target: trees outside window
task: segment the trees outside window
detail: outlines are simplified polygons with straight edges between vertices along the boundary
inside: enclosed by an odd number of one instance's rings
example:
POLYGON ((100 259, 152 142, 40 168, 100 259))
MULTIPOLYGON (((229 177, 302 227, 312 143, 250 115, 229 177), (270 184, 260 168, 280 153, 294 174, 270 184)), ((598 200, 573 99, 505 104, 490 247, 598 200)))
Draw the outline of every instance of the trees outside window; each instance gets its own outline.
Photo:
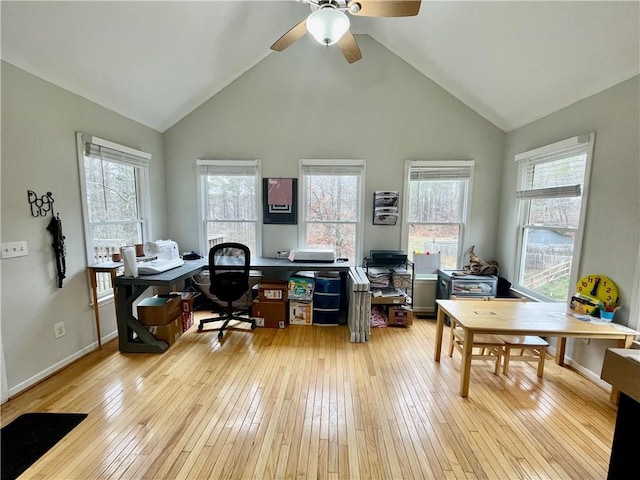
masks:
POLYGON ((566 301, 573 290, 577 277, 577 264, 575 260, 579 257, 586 203, 593 139, 591 135, 573 138, 517 155, 518 169, 518 186, 516 196, 519 203, 519 232, 515 287, 539 299, 566 301))
MULTIPOLYGON (((87 254, 87 264, 94 264, 111 260, 111 255, 119 251, 122 246, 132 245, 145 242, 149 230, 148 179, 148 170, 149 154, 88 135, 78 134, 79 162, 87 254)), ((111 293, 110 279, 106 274, 98 273, 98 296, 104 296, 111 293)))
POLYGON ((302 179, 301 195, 302 201, 301 214, 302 218, 300 231, 301 235, 300 244, 303 248, 332 248, 336 253, 337 257, 348 258, 351 264, 358 264, 362 256, 362 196, 364 168, 364 162, 351 160, 302 160, 300 175, 302 179))
POLYGON ((241 161, 221 160, 198 160, 199 189, 201 228, 201 249, 206 254, 213 245, 225 242, 237 242, 247 245, 254 256, 261 256, 260 235, 258 226, 260 209, 259 202, 261 193, 260 182, 260 162, 256 160, 241 161))
POLYGON ((464 228, 467 216, 469 193, 474 161, 408 161, 405 166, 406 179, 405 196, 405 212, 403 226, 403 245, 406 245, 407 252, 439 252, 441 256, 441 268, 446 269, 460 268, 461 263, 464 228))

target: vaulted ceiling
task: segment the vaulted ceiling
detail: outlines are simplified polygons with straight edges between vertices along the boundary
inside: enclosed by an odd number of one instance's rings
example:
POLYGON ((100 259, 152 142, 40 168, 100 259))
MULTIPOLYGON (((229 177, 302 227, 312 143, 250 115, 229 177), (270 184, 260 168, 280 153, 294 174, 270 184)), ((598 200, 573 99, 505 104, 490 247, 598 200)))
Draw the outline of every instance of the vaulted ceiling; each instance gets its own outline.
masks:
MULTIPOLYGON (((28 72, 161 132, 170 127, 268 55, 287 55, 287 51, 273 52, 268 48, 275 40, 310 13, 309 5, 292 0, 236 1, 187 2, 1 1, 1 59, 28 72)), ((423 0, 419 16, 407 18, 367 18, 351 16, 351 32, 370 36, 504 131, 513 130, 640 73, 640 3, 636 1, 529 1, 468 2, 423 0)), ((365 51, 363 59, 349 67, 354 68, 367 60, 365 51)))

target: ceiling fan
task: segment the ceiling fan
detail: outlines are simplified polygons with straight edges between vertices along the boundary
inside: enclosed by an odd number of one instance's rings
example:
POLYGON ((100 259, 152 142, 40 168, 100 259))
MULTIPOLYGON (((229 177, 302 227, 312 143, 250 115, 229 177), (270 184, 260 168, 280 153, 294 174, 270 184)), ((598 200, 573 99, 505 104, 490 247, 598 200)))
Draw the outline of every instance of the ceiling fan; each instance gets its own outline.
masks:
POLYGON ((312 12, 306 19, 297 24, 276 41, 270 48, 276 51, 282 51, 308 32, 321 44, 326 46, 337 44, 348 63, 353 63, 361 59, 362 55, 354 36, 349 30, 350 22, 346 11, 351 15, 373 17, 395 17, 414 16, 418 14, 422 0, 298 0, 310 4, 312 12))

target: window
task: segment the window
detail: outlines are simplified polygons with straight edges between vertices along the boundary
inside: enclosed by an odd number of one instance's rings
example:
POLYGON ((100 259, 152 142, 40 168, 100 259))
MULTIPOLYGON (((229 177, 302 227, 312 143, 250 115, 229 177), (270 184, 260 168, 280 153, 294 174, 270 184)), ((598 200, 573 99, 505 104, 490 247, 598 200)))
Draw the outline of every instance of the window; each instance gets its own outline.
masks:
POLYGON ((577 268, 585 213, 593 142, 593 135, 576 137, 514 156, 518 166, 516 197, 519 204, 519 221, 518 252, 514 287, 540 299, 566 301, 570 292, 570 285, 576 284, 577 268))
POLYGON ((301 211, 300 242, 301 248, 333 248, 338 258, 348 258, 352 265, 359 264, 358 260, 362 258, 362 204, 365 163, 361 160, 300 160, 301 194, 301 211))
POLYGON ((224 242, 237 242, 249 246, 252 256, 261 256, 261 230, 260 226, 261 210, 260 202, 261 194, 261 173, 259 160, 197 160, 199 200, 201 250, 206 254, 213 245, 224 242))
POLYGON ((467 216, 474 161, 407 161, 405 165, 406 182, 404 203, 405 209, 403 227, 403 245, 407 245, 407 252, 439 252, 441 256, 441 269, 457 269, 461 266, 464 228, 467 216))
MULTIPOLYGON (((120 247, 145 242, 150 229, 148 195, 148 163, 152 155, 88 135, 78 134, 79 162, 87 255, 88 264, 110 261, 112 253, 118 252, 120 247)), ((110 277, 104 273, 99 273, 97 290, 100 298, 111 293, 110 277)))

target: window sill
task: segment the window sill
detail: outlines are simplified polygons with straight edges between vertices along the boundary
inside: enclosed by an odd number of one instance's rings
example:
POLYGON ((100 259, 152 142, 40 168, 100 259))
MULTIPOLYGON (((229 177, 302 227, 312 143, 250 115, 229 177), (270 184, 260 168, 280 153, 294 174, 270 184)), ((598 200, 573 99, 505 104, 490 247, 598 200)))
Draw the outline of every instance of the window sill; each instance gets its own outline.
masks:
MULTIPOLYGON (((114 297, 113 292, 109 294, 98 298, 98 307, 100 308, 104 306, 105 305, 113 304, 114 302, 114 297)), ((92 300, 89 305, 93 308, 94 307, 94 303, 92 300)))

